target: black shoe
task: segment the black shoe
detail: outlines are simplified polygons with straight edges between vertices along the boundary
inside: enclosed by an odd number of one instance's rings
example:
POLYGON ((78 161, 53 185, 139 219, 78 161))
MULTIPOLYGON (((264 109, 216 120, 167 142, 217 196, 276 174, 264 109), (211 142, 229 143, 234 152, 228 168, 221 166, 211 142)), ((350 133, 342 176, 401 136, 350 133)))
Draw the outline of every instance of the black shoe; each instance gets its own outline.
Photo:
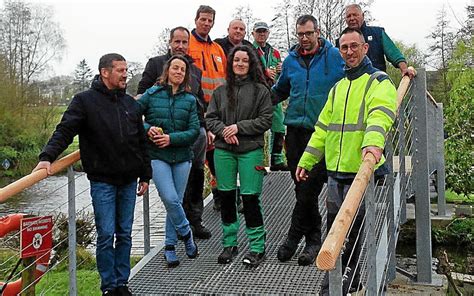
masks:
POLYGON ((306 266, 314 263, 314 262, 319 251, 320 247, 319 245, 306 245, 302 252, 298 258, 298 265, 302 266, 306 266))
POLYGON ((191 226, 192 232, 195 238, 203 239, 207 239, 211 238, 212 235, 210 231, 201 224, 197 225, 193 225, 191 226))
POLYGON ((112 289, 110 290, 106 290, 102 292, 102 295, 105 296, 113 296, 120 295, 116 293, 116 289, 112 289))
POLYGON ((231 247, 225 247, 223 251, 218 257, 218 263, 221 264, 226 264, 230 263, 235 256, 237 256, 238 252, 238 250, 237 246, 233 246, 231 247))
POLYGON ((132 296, 132 292, 130 288, 126 285, 121 286, 117 287, 116 291, 116 295, 119 296, 132 296))
POLYGON ((280 246, 277 253, 277 257, 279 261, 284 262, 285 262, 291 259, 294 255, 298 247, 299 241, 287 238, 284 243, 280 246))
POLYGON ((283 163, 278 163, 280 164, 272 164, 270 167, 270 171, 289 171, 289 167, 283 163))
POLYGON ((253 267, 257 267, 265 258, 265 252, 260 253, 256 253, 256 252, 251 251, 243 257, 243 264, 247 266, 253 267))

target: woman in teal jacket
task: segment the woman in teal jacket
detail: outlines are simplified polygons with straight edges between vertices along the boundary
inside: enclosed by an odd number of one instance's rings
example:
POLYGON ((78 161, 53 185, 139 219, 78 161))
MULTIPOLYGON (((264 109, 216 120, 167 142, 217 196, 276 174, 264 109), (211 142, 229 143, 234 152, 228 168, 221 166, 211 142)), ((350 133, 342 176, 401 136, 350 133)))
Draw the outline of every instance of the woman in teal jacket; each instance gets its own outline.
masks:
POLYGON ((184 240, 186 253, 189 258, 195 258, 198 253, 197 247, 194 242, 190 227, 183 208, 182 203, 193 156, 191 148, 199 133, 199 124, 196 107, 195 97, 188 92, 190 72, 188 61, 182 56, 177 55, 170 58, 164 67, 162 75, 156 85, 148 89, 138 101, 145 119, 145 126, 149 140, 147 144, 147 149, 150 157, 153 170, 153 180, 157 188, 160 197, 167 211, 165 237, 165 257, 168 267, 174 267, 180 264, 175 249, 178 240, 177 234, 181 235, 184 240))
POLYGON ((243 259, 243 264, 251 266, 258 266, 265 256, 265 234, 262 209, 260 201, 264 171, 262 171, 263 165, 264 132, 271 127, 272 119, 272 108, 270 92, 264 84, 263 74, 256 56, 254 49, 247 46, 236 46, 229 56, 227 68, 227 84, 219 87, 214 92, 206 114, 206 121, 208 129, 216 135, 215 144, 216 149, 214 156, 218 188, 221 198, 221 213, 224 251, 218 256, 218 264, 229 264, 237 253, 237 235, 239 228, 236 206, 237 173, 240 180, 240 192, 242 196, 244 215, 246 223, 246 232, 249 239, 250 251, 243 259))

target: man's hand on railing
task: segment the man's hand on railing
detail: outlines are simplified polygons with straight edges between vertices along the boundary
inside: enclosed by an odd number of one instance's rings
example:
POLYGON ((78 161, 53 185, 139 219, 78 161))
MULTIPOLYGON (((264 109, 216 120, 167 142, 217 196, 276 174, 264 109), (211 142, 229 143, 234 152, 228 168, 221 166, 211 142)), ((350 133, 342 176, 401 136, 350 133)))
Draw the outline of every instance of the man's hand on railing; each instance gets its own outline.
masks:
POLYGON ((308 177, 308 175, 305 169, 301 167, 297 167, 295 174, 296 179, 298 182, 302 181, 306 181, 308 177))
POLYGON ((148 189, 149 185, 147 182, 140 182, 138 187, 137 194, 138 196, 142 196, 148 189))
POLYGON ((364 147, 362 151, 362 159, 364 159, 367 153, 372 153, 375 158, 377 163, 379 162, 382 156, 383 150, 382 148, 375 146, 366 146, 368 147, 364 147))
POLYGON ((39 170, 44 169, 46 169, 48 174, 48 175, 52 175, 51 168, 51 163, 48 161, 40 161, 37 165, 32 171, 32 173, 39 170))

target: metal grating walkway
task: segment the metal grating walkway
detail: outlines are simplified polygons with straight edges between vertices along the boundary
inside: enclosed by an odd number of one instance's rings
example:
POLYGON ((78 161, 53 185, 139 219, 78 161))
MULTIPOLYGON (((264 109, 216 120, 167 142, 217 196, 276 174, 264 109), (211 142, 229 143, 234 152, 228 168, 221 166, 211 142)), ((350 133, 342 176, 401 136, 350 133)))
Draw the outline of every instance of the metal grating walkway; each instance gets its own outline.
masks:
MULTIPOLYGON (((265 225, 267 230, 266 259, 258 268, 254 269, 245 267, 242 263, 242 259, 248 248, 248 241, 244 232, 244 220, 243 215, 239 214, 241 225, 238 237, 239 243, 239 254, 231 264, 221 265, 217 263, 217 257, 222 250, 221 241, 220 214, 212 209, 212 201, 208 200, 204 210, 203 220, 205 225, 211 230, 213 237, 209 240, 197 240, 200 255, 195 259, 186 258, 182 242, 178 243, 177 252, 181 262, 177 268, 171 269, 167 268, 163 258, 162 245, 156 246, 132 272, 130 285, 135 295, 174 294, 318 294, 323 277, 323 273, 314 266, 299 267, 295 258, 283 264, 275 257, 279 246, 284 239, 290 223, 291 215, 295 200, 292 180, 287 172, 271 172, 265 177, 262 198, 265 225)), ((300 252, 303 246, 301 244, 296 254, 300 252)))

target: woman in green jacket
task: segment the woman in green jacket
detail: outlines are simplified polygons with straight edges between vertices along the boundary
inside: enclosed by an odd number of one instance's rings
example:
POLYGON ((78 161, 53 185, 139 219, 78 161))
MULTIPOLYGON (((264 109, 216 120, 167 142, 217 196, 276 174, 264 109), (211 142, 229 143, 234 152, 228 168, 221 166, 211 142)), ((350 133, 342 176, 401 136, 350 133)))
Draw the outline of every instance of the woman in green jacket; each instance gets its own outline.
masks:
POLYGON ((243 264, 251 266, 258 266, 265 256, 265 231, 263 223, 263 215, 260 200, 264 173, 263 162, 264 132, 271 127, 272 119, 272 106, 270 93, 265 84, 263 74, 257 57, 253 48, 246 46, 236 46, 229 56, 227 64, 227 84, 219 87, 214 92, 206 116, 207 127, 216 136, 215 141, 216 150, 214 156, 218 189, 221 195, 221 214, 223 233, 223 243, 224 249, 217 259, 219 264, 228 264, 237 254, 237 235, 239 228, 236 205, 237 173, 240 180, 240 193, 242 197, 246 227, 246 232, 250 242, 250 252, 243 258, 243 264))
POLYGON ((163 73, 156 85, 148 89, 138 101, 145 119, 145 129, 149 138, 147 145, 153 171, 153 180, 157 188, 160 197, 167 211, 165 231, 165 250, 164 254, 168 267, 174 267, 180 264, 175 249, 178 240, 177 233, 183 237, 186 253, 189 258, 195 258, 198 253, 197 247, 194 242, 190 227, 182 206, 183 197, 187 182, 193 156, 191 148, 199 133, 199 124, 196 107, 195 97, 188 92, 190 72, 188 61, 182 55, 177 55, 170 58, 164 66, 163 73))

